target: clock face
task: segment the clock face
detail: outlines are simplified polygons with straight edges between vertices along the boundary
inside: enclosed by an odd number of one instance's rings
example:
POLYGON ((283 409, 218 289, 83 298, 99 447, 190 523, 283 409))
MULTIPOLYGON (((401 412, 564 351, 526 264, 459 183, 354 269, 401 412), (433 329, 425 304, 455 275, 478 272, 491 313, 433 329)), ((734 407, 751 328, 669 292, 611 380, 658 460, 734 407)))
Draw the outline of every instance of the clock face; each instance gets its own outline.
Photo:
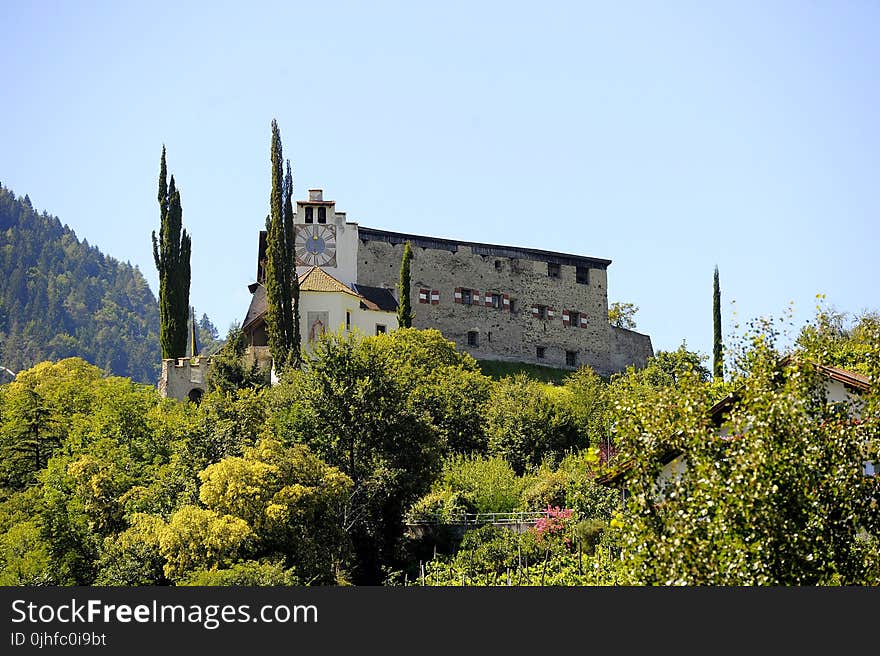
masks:
POLYGON ((336 266, 336 237, 335 226, 322 224, 300 224, 295 226, 295 238, 296 266, 336 266))

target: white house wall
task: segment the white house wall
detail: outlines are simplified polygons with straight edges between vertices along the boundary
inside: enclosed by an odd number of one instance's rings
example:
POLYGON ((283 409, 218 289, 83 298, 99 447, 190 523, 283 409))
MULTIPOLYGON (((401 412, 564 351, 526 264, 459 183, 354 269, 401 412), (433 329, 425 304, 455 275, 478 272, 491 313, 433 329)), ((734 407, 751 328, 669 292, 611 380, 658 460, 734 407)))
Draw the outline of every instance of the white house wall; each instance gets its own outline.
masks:
POLYGON ((360 298, 340 292, 320 292, 302 291, 300 297, 300 329, 302 344, 307 350, 311 350, 310 346, 311 326, 309 320, 309 312, 316 313, 326 312, 328 320, 325 330, 330 333, 346 329, 346 311, 351 313, 351 328, 366 336, 376 335, 376 324, 384 325, 389 332, 398 327, 397 316, 395 312, 368 310, 360 308, 360 298))

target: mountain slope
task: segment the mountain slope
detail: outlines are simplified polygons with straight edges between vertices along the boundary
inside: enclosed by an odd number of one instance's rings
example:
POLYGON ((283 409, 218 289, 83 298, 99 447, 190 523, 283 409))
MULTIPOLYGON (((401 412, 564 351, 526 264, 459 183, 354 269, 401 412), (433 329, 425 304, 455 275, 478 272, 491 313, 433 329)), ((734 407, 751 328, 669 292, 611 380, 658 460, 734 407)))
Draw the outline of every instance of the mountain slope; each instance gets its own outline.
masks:
POLYGON ((79 356, 112 374, 126 376, 142 382, 155 383, 159 374, 158 307, 156 299, 138 268, 102 254, 99 249, 79 240, 73 230, 45 212, 36 213, 28 197, 18 198, 0 184, 0 365, 19 371, 43 360, 79 356))

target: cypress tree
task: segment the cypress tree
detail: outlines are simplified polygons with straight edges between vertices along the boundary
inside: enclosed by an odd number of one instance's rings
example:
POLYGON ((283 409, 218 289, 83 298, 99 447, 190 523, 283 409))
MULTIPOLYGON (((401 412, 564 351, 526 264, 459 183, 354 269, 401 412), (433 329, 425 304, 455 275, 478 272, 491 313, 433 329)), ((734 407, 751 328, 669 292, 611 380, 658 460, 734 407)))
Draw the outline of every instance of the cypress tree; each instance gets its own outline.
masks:
POLYGON ((160 166, 158 200, 160 208, 160 229, 158 239, 155 231, 152 232, 153 254, 159 277, 160 341, 163 358, 176 358, 185 356, 186 352, 191 270, 191 239, 182 225, 182 210, 179 191, 176 187, 174 176, 167 183, 166 151, 163 144, 160 166))
POLYGON ((411 246, 409 242, 405 242, 401 264, 400 273, 400 278, 398 287, 399 295, 398 318, 398 324, 400 328, 407 328, 412 327, 412 323, 414 316, 412 309, 410 295, 411 291, 410 270, 410 262, 412 258, 411 246))
POLYGON ((297 366, 299 362, 299 340, 298 321, 294 319, 298 309, 294 304, 294 293, 295 267, 294 258, 292 197, 293 193, 292 175, 288 164, 288 176, 283 176, 281 139, 277 121, 273 119, 270 151, 271 171, 270 212, 267 222, 267 243, 265 280, 267 297, 266 321, 269 345, 276 369, 279 373, 289 366, 297 366))
POLYGON ((190 357, 196 357, 199 351, 197 347, 197 325, 195 319, 194 307, 191 307, 190 334, 190 357))
POLYGON ((718 381, 723 381, 723 365, 721 323, 721 300, 719 280, 719 273, 717 264, 714 271, 713 292, 713 323, 714 333, 713 356, 713 369, 714 379, 718 381))
POLYGON ((285 261, 288 268, 286 278, 289 282, 289 311, 286 319, 290 328, 290 341, 289 364, 294 367, 299 367, 301 363, 301 346, 299 304, 300 293, 296 265, 293 199, 294 192, 290 160, 287 160, 284 184, 284 214, 283 219, 286 250, 285 261))

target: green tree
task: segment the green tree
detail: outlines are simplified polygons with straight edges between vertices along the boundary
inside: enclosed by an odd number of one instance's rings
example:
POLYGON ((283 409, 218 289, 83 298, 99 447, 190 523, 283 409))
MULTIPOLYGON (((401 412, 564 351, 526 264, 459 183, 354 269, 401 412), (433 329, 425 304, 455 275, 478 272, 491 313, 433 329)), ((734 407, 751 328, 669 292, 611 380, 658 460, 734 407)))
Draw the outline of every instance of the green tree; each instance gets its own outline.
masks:
POLYGON ((721 297, 718 266, 714 268, 713 287, 713 376, 716 381, 723 381, 723 350, 721 320, 721 297))
POLYGON ((242 457, 228 457, 200 472, 200 499, 210 510, 243 519, 254 533, 249 555, 265 560, 280 561, 288 568, 292 568, 308 583, 335 583, 337 569, 348 555, 347 540, 344 530, 344 510, 352 489, 352 480, 337 469, 327 465, 301 444, 285 447, 276 441, 267 439, 246 450, 242 457))
POLYGON ((397 372, 396 377, 405 388, 413 406, 430 417, 430 421, 446 449, 458 453, 486 452, 487 444, 482 410, 490 395, 491 381, 480 372, 477 362, 468 354, 457 351, 454 343, 447 339, 436 329, 425 330, 409 328, 395 331, 370 338, 370 346, 376 357, 386 362, 388 367, 397 372))
POLYGON ((63 434, 57 418, 46 401, 33 387, 11 383, 11 388, 4 396, 3 424, 0 433, 3 461, 3 484, 14 489, 19 489, 36 481, 36 474, 45 467, 54 451, 60 446, 63 434))
POLYGON ((411 302, 411 280, 410 272, 412 253, 410 242, 405 242, 400 269, 400 278, 398 286, 399 298, 399 304, 397 313, 398 319, 398 324, 400 328, 411 328, 414 317, 411 302))
POLYGON ((634 318, 639 309, 634 303, 614 302, 609 306, 608 313, 609 322, 614 326, 625 329, 632 330, 636 329, 636 323, 634 318))
POLYGON ((770 336, 761 332, 742 356, 748 362, 748 376, 744 376, 720 436, 707 411, 713 402, 709 387, 692 376, 679 381, 678 387, 663 387, 651 398, 637 400, 620 418, 619 431, 633 457, 624 555, 637 581, 650 584, 731 585, 768 585, 863 584, 877 580, 876 561, 866 557, 877 538, 876 482, 861 472, 867 449, 879 429, 876 410, 863 411, 860 421, 853 421, 852 408, 826 402, 824 384, 811 363, 792 358, 781 364, 770 336), (672 452, 684 459, 677 475, 659 478, 664 455, 672 452))
POLYGON ((186 352, 191 270, 191 239, 182 225, 182 211, 179 191, 176 187, 173 174, 167 184, 166 150, 163 144, 160 167, 158 199, 160 210, 160 231, 158 239, 155 230, 152 234, 153 254, 159 277, 160 341, 163 358, 176 358, 185 356, 186 352))
POLYGON ((141 513, 131 515, 129 528, 115 535, 109 536, 104 539, 101 553, 96 563, 97 573, 95 585, 110 586, 133 586, 166 585, 170 582, 165 576, 163 568, 165 561, 160 552, 159 539, 165 524, 161 518, 141 513))
POLYGON ((589 446, 589 436, 582 431, 567 401, 568 392, 535 381, 522 374, 500 380, 495 384, 485 413, 490 453, 505 458, 519 475, 529 468, 538 466, 546 459, 557 463, 567 451, 589 446))
POLYGON ((796 340, 797 349, 815 362, 825 365, 845 368, 864 374, 870 374, 869 366, 872 344, 872 336, 880 326, 880 316, 875 312, 864 312, 853 317, 846 313, 819 305, 815 317, 803 326, 796 340))
POLYGON ((282 143, 277 123, 273 118, 270 154, 271 172, 270 211, 267 228, 267 242, 266 285, 267 303, 266 322, 269 344, 276 371, 280 373, 289 367, 298 367, 300 357, 298 321, 298 309, 294 304, 294 288, 298 292, 298 282, 296 278, 293 241, 292 180, 289 164, 286 179, 283 172, 282 143))
POLYGON ((296 271, 295 233, 294 224, 294 192, 293 179, 290 160, 287 160, 284 184, 284 201, 283 220, 286 252, 284 261, 286 266, 285 279, 290 285, 290 301, 285 320, 290 323, 289 336, 290 342, 289 365, 296 368, 301 367, 301 339, 299 305, 300 297, 299 278, 296 271))
POLYGON ((235 324, 230 327, 225 342, 219 352, 212 357, 208 382, 209 391, 218 390, 224 393, 232 393, 240 389, 260 389, 268 384, 266 377, 259 369, 255 359, 249 367, 245 358, 247 346, 247 336, 240 330, 239 325, 235 324))
POLYGON ((244 520, 228 515, 221 515, 213 511, 193 506, 184 506, 173 514, 158 535, 160 553, 165 560, 164 575, 171 580, 182 578, 194 570, 226 567, 234 563, 247 548, 252 532, 244 520))
POLYGON ((351 538, 357 560, 354 575, 356 582, 376 584, 382 581, 382 568, 399 562, 399 543, 402 536, 404 511, 428 489, 439 467, 445 445, 429 414, 414 397, 412 381, 405 373, 419 370, 417 365, 404 366, 405 358, 394 359, 382 338, 421 331, 405 330, 363 339, 355 335, 328 334, 318 342, 304 369, 271 390, 274 430, 284 442, 303 441, 326 462, 344 472, 354 483, 346 512, 346 529, 351 538))

